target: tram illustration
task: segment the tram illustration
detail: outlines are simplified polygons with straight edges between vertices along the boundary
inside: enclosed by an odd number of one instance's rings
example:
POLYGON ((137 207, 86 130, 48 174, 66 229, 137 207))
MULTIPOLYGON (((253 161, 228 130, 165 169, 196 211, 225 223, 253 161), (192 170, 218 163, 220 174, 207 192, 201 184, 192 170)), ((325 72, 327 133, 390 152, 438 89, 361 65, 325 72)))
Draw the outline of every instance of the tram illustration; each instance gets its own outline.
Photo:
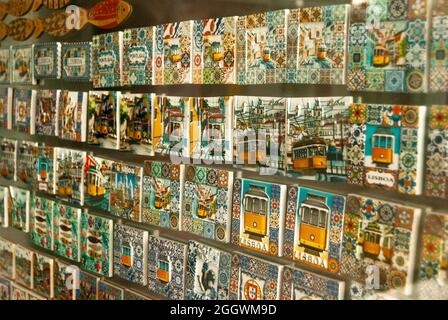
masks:
POLYGON ((94 166, 90 166, 88 171, 86 175, 87 185, 87 192, 90 197, 102 197, 104 196, 106 192, 105 183, 107 182, 105 178, 100 171, 97 170, 94 166))
POLYGON ((96 121, 95 126, 95 130, 97 134, 97 135, 104 136, 105 136, 112 132, 113 128, 111 121, 112 122, 113 122, 113 118, 109 118, 109 116, 103 116, 105 115, 97 117, 100 118, 96 121))
POLYGON ((317 55, 316 55, 318 60, 325 60, 327 57, 327 48, 324 42, 325 41, 320 41, 317 48, 317 55))
POLYGON ((178 63, 180 60, 181 62, 181 50, 179 45, 177 44, 171 44, 170 49, 170 59, 172 62, 173 63, 178 63))
POLYGON ((313 138, 297 142, 293 145, 292 149, 293 169, 296 171, 319 171, 326 172, 327 166, 327 148, 324 139, 320 138, 313 138))
POLYGON ((87 251, 90 257, 97 258, 101 258, 102 254, 102 244, 101 237, 98 231, 96 230, 90 230, 88 231, 87 246, 87 251))
POLYGON ((222 47, 220 42, 216 41, 215 41, 210 44, 211 48, 213 60, 216 62, 223 60, 224 56, 222 52, 222 47))
POLYGON ((243 147, 239 147, 238 150, 242 150, 242 154, 238 157, 245 162, 252 160, 251 154, 255 156, 255 161, 258 162, 265 163, 267 157, 269 157, 270 146, 269 145, 269 136, 266 136, 267 145, 266 148, 260 148, 259 142, 256 138, 252 139, 245 137, 242 143, 243 147))
POLYGON ((38 173, 41 180, 42 181, 46 181, 48 175, 49 167, 49 160, 50 159, 46 158, 39 157, 37 161, 38 162, 37 167, 38 165, 38 173))
POLYGON ((393 163, 394 153, 395 137, 392 132, 390 128, 378 128, 372 136, 372 162, 380 164, 388 165, 393 163))
POLYGON ((163 186, 163 182, 155 178, 152 178, 152 185, 154 192, 155 190, 154 197, 154 207, 157 209, 161 209, 167 205, 170 201, 170 189, 169 187, 165 187, 163 186))
POLYGON ((170 268, 170 262, 166 259, 159 259, 156 273, 156 276, 158 280, 165 283, 169 283, 170 281, 170 273, 171 275, 170 268))
POLYGON ((362 229, 359 235, 357 245, 362 246, 362 250, 365 256, 378 260, 390 260, 392 256, 393 234, 393 228, 375 223, 368 223, 366 227, 362 229))
POLYGON ((249 190, 245 193, 244 198, 244 232, 258 237, 263 237, 267 235, 268 217, 269 211, 270 201, 269 197, 266 192, 265 187, 253 185, 249 185, 249 190))
POLYGON ((211 217, 214 213, 212 208, 212 204, 214 203, 215 199, 215 194, 211 194, 212 190, 209 188, 207 188, 196 185, 196 191, 198 198, 198 202, 197 215, 198 217, 203 219, 211 217))
POLYGON ((72 182, 73 177, 63 174, 65 175, 61 175, 58 179, 58 189, 57 191, 60 196, 66 197, 70 197, 73 195, 73 191, 72 182))
POLYGON ((129 268, 132 267, 132 249, 129 243, 129 242, 124 241, 122 244, 121 249, 121 253, 120 260, 122 265, 129 268))
POLYGON ((299 211, 300 217, 299 237, 300 245, 315 251, 319 253, 326 250, 327 235, 329 214, 330 214, 330 208, 325 203, 325 198, 318 195, 308 194, 307 199, 301 203, 299 211))
POLYGON ((386 46, 382 44, 379 43, 375 45, 374 50, 373 61, 373 65, 376 67, 384 67, 390 64, 390 55, 389 48, 386 46))

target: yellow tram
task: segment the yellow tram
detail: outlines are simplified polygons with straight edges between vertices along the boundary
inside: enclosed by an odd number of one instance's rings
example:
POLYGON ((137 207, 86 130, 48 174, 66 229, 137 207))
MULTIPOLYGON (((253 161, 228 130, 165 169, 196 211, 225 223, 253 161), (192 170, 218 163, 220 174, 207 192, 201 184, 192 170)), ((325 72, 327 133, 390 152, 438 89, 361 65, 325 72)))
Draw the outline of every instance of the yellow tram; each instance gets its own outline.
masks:
POLYGON ((374 48, 373 65, 376 67, 382 67, 387 66, 390 62, 390 55, 388 47, 382 44, 376 44, 374 48))
POLYGON ((322 60, 326 59, 327 55, 327 49, 325 43, 322 41, 321 41, 318 46, 317 49, 317 58, 318 60, 322 60))
MULTIPOLYGON (((239 160, 243 160, 246 164, 249 160, 252 160, 251 154, 255 156, 255 162, 258 162, 265 163, 267 155, 268 157, 270 153, 265 150, 269 150, 268 145, 265 149, 261 148, 258 148, 258 143, 257 139, 250 140, 246 138, 245 138, 243 142, 242 154, 239 155, 239 160)), ((266 137, 266 141, 268 141, 269 137, 266 137)), ((239 151, 241 150, 241 146, 238 150, 239 151)))
POLYGON ((111 131, 112 130, 109 124, 107 117, 100 117, 100 118, 96 124, 95 125, 95 130, 98 134, 105 135, 109 134, 111 131))
POLYGON ((265 188, 261 186, 250 185, 249 190, 245 193, 244 198, 244 232, 251 234, 256 236, 263 237, 267 235, 268 216, 268 209, 270 204, 270 200, 268 196, 265 191, 265 188))
POLYGON ((134 120, 128 125, 127 132, 127 136, 132 140, 136 141, 140 141, 142 138, 142 125, 141 121, 134 120))
POLYGON ((378 128, 372 136, 372 161, 376 163, 383 164, 391 164, 393 161, 394 153, 395 137, 390 129, 382 128, 378 128))
POLYGON ((325 203, 323 198, 317 196, 309 195, 308 199, 302 202, 300 209, 300 235, 299 240, 301 245, 308 247, 319 252, 326 250, 327 229, 328 223, 328 218, 330 211, 329 207, 325 203))
POLYGON ((211 45, 213 60, 216 62, 222 61, 224 56, 222 52, 222 47, 220 43, 221 42, 216 41, 214 42, 212 42, 211 45))
POLYGON ((358 240, 358 244, 362 246, 364 254, 373 258, 378 259, 382 252, 382 255, 385 259, 390 260, 392 256, 392 251, 393 229, 385 227, 381 228, 378 224, 374 223, 369 223, 366 227, 362 232, 358 240))
POLYGON ((293 169, 296 171, 317 170, 327 170, 327 158, 326 145, 324 139, 318 138, 313 138, 305 141, 301 141, 294 144, 292 148, 293 169))
POLYGON ((71 184, 72 182, 72 178, 68 176, 60 176, 58 180, 58 193, 60 196, 71 197, 73 194, 73 189, 71 184))
POLYGON ((87 192, 90 197, 102 197, 105 195, 106 191, 104 186, 105 180, 101 173, 92 166, 91 165, 88 171, 86 176, 87 182, 87 192))

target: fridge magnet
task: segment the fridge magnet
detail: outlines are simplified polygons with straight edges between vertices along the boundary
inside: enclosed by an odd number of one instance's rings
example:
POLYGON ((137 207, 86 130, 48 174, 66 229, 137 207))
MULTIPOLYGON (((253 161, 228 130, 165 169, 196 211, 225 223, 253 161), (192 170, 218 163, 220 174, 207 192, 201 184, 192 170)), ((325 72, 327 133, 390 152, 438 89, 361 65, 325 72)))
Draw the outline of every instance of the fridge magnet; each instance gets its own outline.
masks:
POLYGON ((26 184, 32 184, 33 180, 36 176, 35 172, 36 168, 36 155, 38 143, 36 142, 22 140, 19 142, 18 149, 17 176, 20 180, 26 184))
POLYGON ((192 67, 193 79, 193 83, 198 84, 235 84, 236 37, 236 24, 237 16, 233 17, 215 18, 209 19, 195 20, 193 26, 193 63, 192 67))
POLYGON ((113 267, 114 271, 114 275, 131 282, 143 286, 145 286, 147 282, 147 267, 146 267, 148 251, 148 232, 141 229, 134 228, 129 226, 116 224, 114 228, 113 246, 114 262, 113 267))
POLYGON ((57 129, 57 110, 59 98, 60 90, 43 89, 45 90, 38 90, 36 96, 36 102, 35 125, 35 133, 38 135, 55 136, 57 129))
POLYGON ((153 94, 134 94, 126 93, 121 95, 120 108, 120 122, 119 131, 120 140, 119 149, 122 151, 126 151, 142 155, 154 155, 152 138, 153 132, 152 123, 155 121, 153 111, 153 94))
POLYGON ((142 172, 142 167, 127 165, 115 161, 112 166, 110 198, 110 213, 115 216, 139 222, 141 221, 141 198, 142 194, 141 190, 142 172))
POLYGON ((55 176, 54 167, 54 148, 47 146, 43 143, 39 143, 36 152, 36 169, 35 173, 36 175, 34 179, 35 185, 35 190, 39 192, 50 194, 54 194, 54 174, 55 176))
POLYGON ((14 279, 15 275, 15 249, 16 245, 13 243, 5 239, 0 237, 0 273, 5 276, 6 276, 11 279, 14 279))
POLYGON ((31 90, 20 88, 15 88, 13 92, 14 95, 13 100, 13 130, 14 128, 19 132, 34 135, 35 133, 35 119, 36 97, 36 90, 31 90))
POLYGON ((11 300, 11 281, 8 280, 8 279, 1 277, 0 278, 0 301, 4 301, 11 300))
POLYGON ((194 102, 198 113, 198 123, 200 127, 199 137, 193 147, 192 157, 197 158, 216 163, 217 161, 226 162, 232 162, 232 117, 233 97, 223 96, 225 97, 207 97, 195 98, 194 102))
POLYGON ((153 63, 154 27, 143 27, 141 28, 125 29, 123 33, 123 86, 144 85, 152 85, 153 77, 153 63))
POLYGON ((145 161, 143 171, 143 182, 142 186, 143 190, 142 199, 142 222, 170 229, 179 230, 180 224, 180 205, 182 197, 184 178, 184 166, 180 164, 175 164, 167 162, 151 161, 145 161))
POLYGON ((35 75, 36 79, 59 79, 61 76, 61 43, 56 42, 54 43, 38 44, 34 45, 34 59, 35 75))
POLYGON ((280 297, 280 289, 282 266, 247 255, 236 253, 232 254, 229 296, 231 300, 278 300, 280 297))
POLYGON ((347 195, 346 208, 344 218, 344 231, 342 244, 343 248, 342 252, 341 275, 349 276, 351 280, 350 295, 352 299, 368 298, 380 299, 386 295, 394 292, 407 295, 412 294, 412 290, 417 246, 417 238, 421 213, 421 209, 358 195, 347 195))
POLYGON ((193 21, 182 21, 155 26, 154 45, 154 85, 164 85, 185 84, 192 83, 192 61, 191 63, 193 45, 192 43, 193 21))
POLYGON ((347 152, 347 169, 349 183, 393 190, 407 194, 418 195, 422 193, 423 185, 424 137, 426 111, 426 107, 421 106, 388 105, 370 104, 353 104, 349 110, 350 125, 347 152))
POLYGON ((1 141, 1 151, 0 155, 1 165, 1 175, 4 179, 11 180, 16 180, 17 166, 17 140, 13 140, 4 138, 1 141))
POLYGON ((282 276, 280 300, 344 300, 345 281, 340 281, 308 271, 307 271, 293 267, 284 267, 282 276))
MULTIPOLYGON (((325 84, 338 85, 345 84, 345 70, 346 44, 348 21, 348 13, 349 5, 335 5, 316 7, 310 7, 291 10, 289 18, 297 22, 299 26, 297 31, 298 43, 298 63, 297 68, 296 83, 317 84, 325 84)), ((288 27, 288 38, 292 34, 288 27)))
POLYGON ((30 236, 32 243, 44 249, 53 250, 53 223, 54 201, 48 199, 40 196, 34 195, 31 202, 31 211, 30 232, 30 236))
POLYGON ((104 91, 89 91, 87 125, 88 131, 87 142, 92 145, 110 149, 119 149, 119 130, 118 130, 120 122, 119 110, 120 100, 120 92, 104 91))
POLYGON ((341 246, 343 230, 343 223, 345 207, 345 197, 340 195, 320 191, 302 187, 288 186, 287 207, 285 221, 283 256, 309 265, 312 267, 322 269, 334 273, 338 273, 341 261, 341 246))
POLYGON ((322 97, 317 98, 291 98, 287 111, 287 172, 289 176, 322 181, 346 181, 346 158, 349 133, 349 119, 348 114, 349 108, 352 103, 352 97, 322 97))
POLYGON ((2 48, 4 49, 0 49, 0 84, 9 84, 11 80, 11 75, 10 52, 10 48, 2 48))
POLYGON ((442 198, 448 198, 448 148, 446 144, 448 140, 448 105, 431 105, 428 110, 429 115, 428 120, 428 125, 426 139, 426 159, 425 194, 428 196, 432 196, 442 198))
POLYGON ((33 55, 33 45, 19 45, 11 47, 11 83, 16 84, 30 85, 35 84, 34 74, 33 55))
POLYGON ((33 288, 36 293, 44 297, 51 298, 54 296, 54 259, 43 255, 39 253, 35 253, 34 257, 33 288))
POLYGON ((83 184, 85 164, 86 152, 76 150, 61 148, 55 148, 55 160, 56 162, 54 170, 55 171, 54 175, 56 195, 60 198, 71 203, 82 205, 83 204, 84 196, 83 184))
POLYGON ((87 133, 86 129, 87 127, 87 116, 88 112, 95 112, 90 109, 90 103, 88 107, 88 92, 62 90, 61 89, 58 101, 58 132, 59 138, 79 142, 85 142, 87 133))
POLYGON ((250 97, 237 96, 235 99, 233 115, 234 118, 233 131, 234 140, 233 145, 234 161, 240 165, 248 165, 255 168, 259 167, 262 172, 265 170, 285 170, 285 145, 286 127, 285 122, 286 116, 285 112, 287 107, 288 98, 250 97))
POLYGON ((282 235, 285 215, 286 193, 286 185, 277 184, 247 179, 235 179, 233 186, 232 234, 231 235, 231 243, 257 251, 275 256, 281 255, 282 241, 282 235))
POLYGON ((418 279, 416 283, 416 293, 419 299, 445 300, 448 293, 448 289, 446 286, 447 280, 448 248, 446 245, 448 237, 447 231, 448 229, 448 216, 442 213, 432 211, 427 213, 423 221, 423 231, 421 240, 422 246, 418 268, 418 279))
POLYGON ((83 42, 71 43, 64 42, 62 45, 62 51, 61 55, 62 65, 62 79, 70 81, 82 81, 89 82, 91 79, 91 42, 83 42))
POLYGON ((161 237, 150 236, 149 241, 148 264, 148 288, 150 291, 173 300, 184 300, 184 290, 186 266, 186 261, 188 244, 161 237))
POLYGON ((238 84, 259 84, 282 83, 286 83, 287 43, 287 18, 288 10, 279 10, 238 17, 237 24, 236 48, 237 52, 237 66, 236 75, 238 84))
MULTIPOLYGON (((8 129, 12 129, 12 123, 13 113, 12 109, 13 105, 13 88, 7 87, 0 87, 0 128, 8 129)), ((1 68, 1 61, 0 63, 0 70, 1 68)))
POLYGON ((59 300, 66 301, 75 300, 79 299, 79 281, 78 277, 80 272, 79 269, 75 268, 74 266, 68 265, 60 261, 54 261, 54 299, 59 300))
POLYGON ((97 287, 99 278, 90 274, 86 272, 80 271, 79 274, 79 295, 78 299, 82 301, 87 300, 97 300, 97 287))
POLYGON ((113 161, 87 154, 86 157, 85 167, 84 190, 85 193, 84 198, 84 204, 101 209, 108 212, 110 208, 110 197, 112 173, 112 169, 113 161))
POLYGON ((34 270, 34 257, 35 253, 32 251, 22 246, 17 244, 15 247, 15 272, 14 279, 16 283, 27 287, 28 288, 33 288, 34 270))
POLYGON ((390 4, 388 0, 369 0, 361 4, 353 6, 351 10, 352 19, 350 19, 347 66, 347 87, 351 91, 410 92, 410 93, 425 92, 427 87, 427 71, 426 67, 427 61, 426 55, 428 38, 427 21, 428 7, 425 1, 419 0, 406 0, 399 2, 395 1, 390 4))
POLYGON ((113 254, 112 250, 113 226, 113 220, 93 215, 83 212, 81 215, 81 267, 86 270, 108 277, 112 277, 113 273, 113 254))
POLYGON ((230 282, 231 272, 231 254, 198 242, 193 241, 189 241, 187 265, 185 281, 185 298, 188 300, 229 300, 229 288, 234 284, 230 282))
POLYGON ((82 210, 59 202, 54 202, 53 220, 53 252, 64 258, 77 262, 80 260, 80 223, 82 210))
POLYGON ((230 242, 231 205, 232 201, 231 197, 233 181, 233 172, 198 166, 188 165, 185 168, 185 183, 183 188, 182 215, 182 219, 181 230, 196 234, 202 237, 225 242, 230 242))
POLYGON ((12 227, 23 232, 27 233, 29 232, 30 216, 30 191, 12 186, 9 186, 9 190, 8 194, 10 198, 8 204, 8 208, 11 208, 11 218, 12 216, 11 225, 12 227))
POLYGON ((156 96, 155 101, 155 110, 161 110, 162 130, 155 126, 154 129, 154 138, 155 152, 165 155, 171 155, 189 157, 193 145, 190 139, 190 135, 197 127, 197 122, 193 122, 198 120, 198 115, 193 105, 193 98, 181 97, 156 96))
POLYGON ((94 88, 109 87, 117 87, 122 85, 122 65, 123 51, 123 31, 118 31, 116 32, 98 35, 94 35, 92 41, 92 74, 93 86, 94 88))

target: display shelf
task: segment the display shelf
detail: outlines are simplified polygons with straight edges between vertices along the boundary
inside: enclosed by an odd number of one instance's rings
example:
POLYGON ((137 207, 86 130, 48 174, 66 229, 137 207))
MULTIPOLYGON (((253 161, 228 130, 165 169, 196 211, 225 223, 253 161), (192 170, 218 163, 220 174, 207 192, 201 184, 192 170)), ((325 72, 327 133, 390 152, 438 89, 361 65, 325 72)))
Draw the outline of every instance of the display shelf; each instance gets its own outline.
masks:
MULTIPOLYGON (((196 163, 206 167, 219 168, 230 171, 239 172, 249 179, 261 179, 267 181, 281 183, 288 185, 297 184, 304 187, 319 189, 323 191, 334 192, 341 192, 345 194, 354 193, 377 197, 385 200, 396 201, 416 206, 429 207, 437 211, 446 209, 446 199, 431 197, 424 195, 409 195, 379 188, 374 188, 349 184, 344 182, 336 182, 318 181, 289 177, 280 172, 273 176, 265 175, 261 175, 257 172, 246 167, 237 166, 231 164, 211 165, 196 163)), ((171 161, 169 156, 157 154, 153 156, 146 156, 133 154, 125 151, 111 150, 93 146, 87 144, 64 140, 56 137, 29 135, 0 128, 0 136, 5 138, 40 142, 42 142, 49 146, 75 149, 80 151, 91 152, 95 155, 109 160, 122 161, 131 164, 142 166, 145 160, 162 161, 170 162, 171 161)), ((182 159, 183 163, 189 163, 196 164, 193 159, 182 159)), ((3 180, 3 185, 11 181, 0 178, 0 184, 3 180)), ((19 185, 22 182, 18 181, 19 185)), ((25 185, 23 187, 30 187, 25 185)))

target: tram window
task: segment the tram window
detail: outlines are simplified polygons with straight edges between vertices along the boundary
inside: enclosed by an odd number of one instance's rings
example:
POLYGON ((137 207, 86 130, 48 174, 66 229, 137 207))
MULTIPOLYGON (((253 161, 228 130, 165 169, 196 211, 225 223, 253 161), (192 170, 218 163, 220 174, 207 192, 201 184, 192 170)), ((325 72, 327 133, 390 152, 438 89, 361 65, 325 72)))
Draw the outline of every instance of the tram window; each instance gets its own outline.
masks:
POLYGON ((246 207, 246 211, 252 212, 252 198, 248 197, 247 196, 245 205, 246 207))
POLYGON ((392 141, 391 137, 386 137, 386 145, 388 149, 392 148, 392 141))
POLYGON ((318 155, 320 156, 324 156, 325 154, 325 148, 323 147, 319 147, 318 150, 318 155))
POLYGON ((258 199, 253 199, 253 211, 251 212, 258 213, 260 212, 260 200, 258 199))
POLYGON ((309 213, 310 209, 307 207, 302 207, 302 222, 309 224, 310 223, 309 219, 310 221, 310 211, 309 213))
POLYGON ((314 208, 312 208, 311 211, 311 219, 310 223, 311 225, 318 226, 319 214, 319 210, 314 208))
POLYGON ((320 211, 319 218, 319 227, 320 227, 324 228, 326 224, 326 219, 327 213, 324 211, 320 211))
POLYGON ((390 239, 391 238, 385 238, 384 241, 383 247, 388 248, 389 248, 390 244, 389 245, 390 239))
POLYGON ((260 214, 265 215, 266 215, 267 209, 266 211, 267 201, 265 200, 260 200, 260 214))

